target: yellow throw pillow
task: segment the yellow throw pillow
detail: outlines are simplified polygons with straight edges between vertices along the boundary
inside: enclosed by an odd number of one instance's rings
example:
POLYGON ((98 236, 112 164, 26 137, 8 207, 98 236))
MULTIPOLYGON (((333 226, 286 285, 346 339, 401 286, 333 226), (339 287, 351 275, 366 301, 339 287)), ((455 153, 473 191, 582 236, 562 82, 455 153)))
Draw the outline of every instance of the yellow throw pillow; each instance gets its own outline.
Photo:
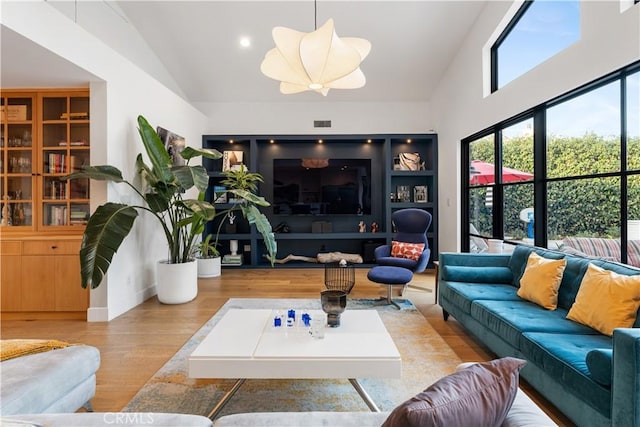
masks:
POLYGON ((628 328, 633 327, 640 304, 640 275, 630 276, 619 274, 590 264, 583 278, 574 303, 568 313, 567 318, 595 329, 606 335, 611 336, 615 328, 628 328))
POLYGON ((525 270, 520 282, 520 287, 517 292, 517 296, 537 304, 549 310, 555 310, 557 307, 558 291, 566 264, 566 259, 554 260, 545 258, 540 256, 533 251, 529 256, 525 270))

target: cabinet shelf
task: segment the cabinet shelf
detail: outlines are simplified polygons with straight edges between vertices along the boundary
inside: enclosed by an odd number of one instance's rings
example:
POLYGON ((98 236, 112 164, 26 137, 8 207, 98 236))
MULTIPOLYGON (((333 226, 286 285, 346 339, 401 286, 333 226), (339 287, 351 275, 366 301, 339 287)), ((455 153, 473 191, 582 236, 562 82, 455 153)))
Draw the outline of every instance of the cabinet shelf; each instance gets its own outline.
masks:
POLYGON ((435 207, 433 202, 422 203, 408 202, 391 202, 390 205, 392 209, 411 208, 417 208, 422 209, 431 208, 435 207))
POLYGON ((390 176, 415 177, 420 177, 433 176, 435 171, 431 170, 408 171, 404 170, 400 171, 401 170, 394 170, 390 171, 390 176))
POLYGON ((386 239, 386 233, 365 233, 353 232, 341 233, 337 232, 335 233, 276 233, 276 241, 281 240, 323 240, 346 239, 360 239, 364 240, 375 239, 386 239))

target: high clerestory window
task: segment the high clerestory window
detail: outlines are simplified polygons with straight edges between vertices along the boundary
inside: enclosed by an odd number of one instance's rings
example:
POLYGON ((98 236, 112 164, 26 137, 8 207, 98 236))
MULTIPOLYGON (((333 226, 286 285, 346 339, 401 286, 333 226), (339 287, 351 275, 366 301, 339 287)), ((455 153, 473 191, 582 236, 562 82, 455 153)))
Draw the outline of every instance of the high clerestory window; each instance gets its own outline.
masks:
POLYGON ((493 92, 535 67, 580 39, 580 0, 526 0, 491 48, 491 91, 493 92))

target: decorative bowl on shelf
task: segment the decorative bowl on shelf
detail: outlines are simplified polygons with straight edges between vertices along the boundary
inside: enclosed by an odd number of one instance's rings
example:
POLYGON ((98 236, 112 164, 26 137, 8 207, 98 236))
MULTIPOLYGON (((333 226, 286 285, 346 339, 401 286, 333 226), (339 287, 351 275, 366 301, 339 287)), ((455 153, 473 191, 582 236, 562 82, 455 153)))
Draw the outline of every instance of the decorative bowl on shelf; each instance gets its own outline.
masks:
POLYGON ((322 309, 327 315, 327 323, 329 327, 336 327, 340 326, 340 315, 345 311, 347 302, 347 293, 340 290, 325 290, 321 292, 321 303, 322 309))

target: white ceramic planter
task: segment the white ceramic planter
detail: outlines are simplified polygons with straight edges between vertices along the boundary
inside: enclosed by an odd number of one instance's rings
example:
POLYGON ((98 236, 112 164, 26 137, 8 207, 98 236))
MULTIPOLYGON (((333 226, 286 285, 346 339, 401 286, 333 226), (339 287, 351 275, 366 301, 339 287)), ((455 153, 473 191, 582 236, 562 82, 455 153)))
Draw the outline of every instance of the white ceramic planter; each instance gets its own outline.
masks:
POLYGON ((196 259, 190 262, 177 264, 171 264, 161 260, 157 265, 157 273, 156 284, 158 300, 162 303, 167 304, 180 304, 188 302, 192 300, 197 296, 198 286, 198 272, 196 259))
POLYGON ((221 257, 216 257, 214 258, 197 258, 198 270, 198 278, 206 278, 217 277, 221 275, 221 257))

